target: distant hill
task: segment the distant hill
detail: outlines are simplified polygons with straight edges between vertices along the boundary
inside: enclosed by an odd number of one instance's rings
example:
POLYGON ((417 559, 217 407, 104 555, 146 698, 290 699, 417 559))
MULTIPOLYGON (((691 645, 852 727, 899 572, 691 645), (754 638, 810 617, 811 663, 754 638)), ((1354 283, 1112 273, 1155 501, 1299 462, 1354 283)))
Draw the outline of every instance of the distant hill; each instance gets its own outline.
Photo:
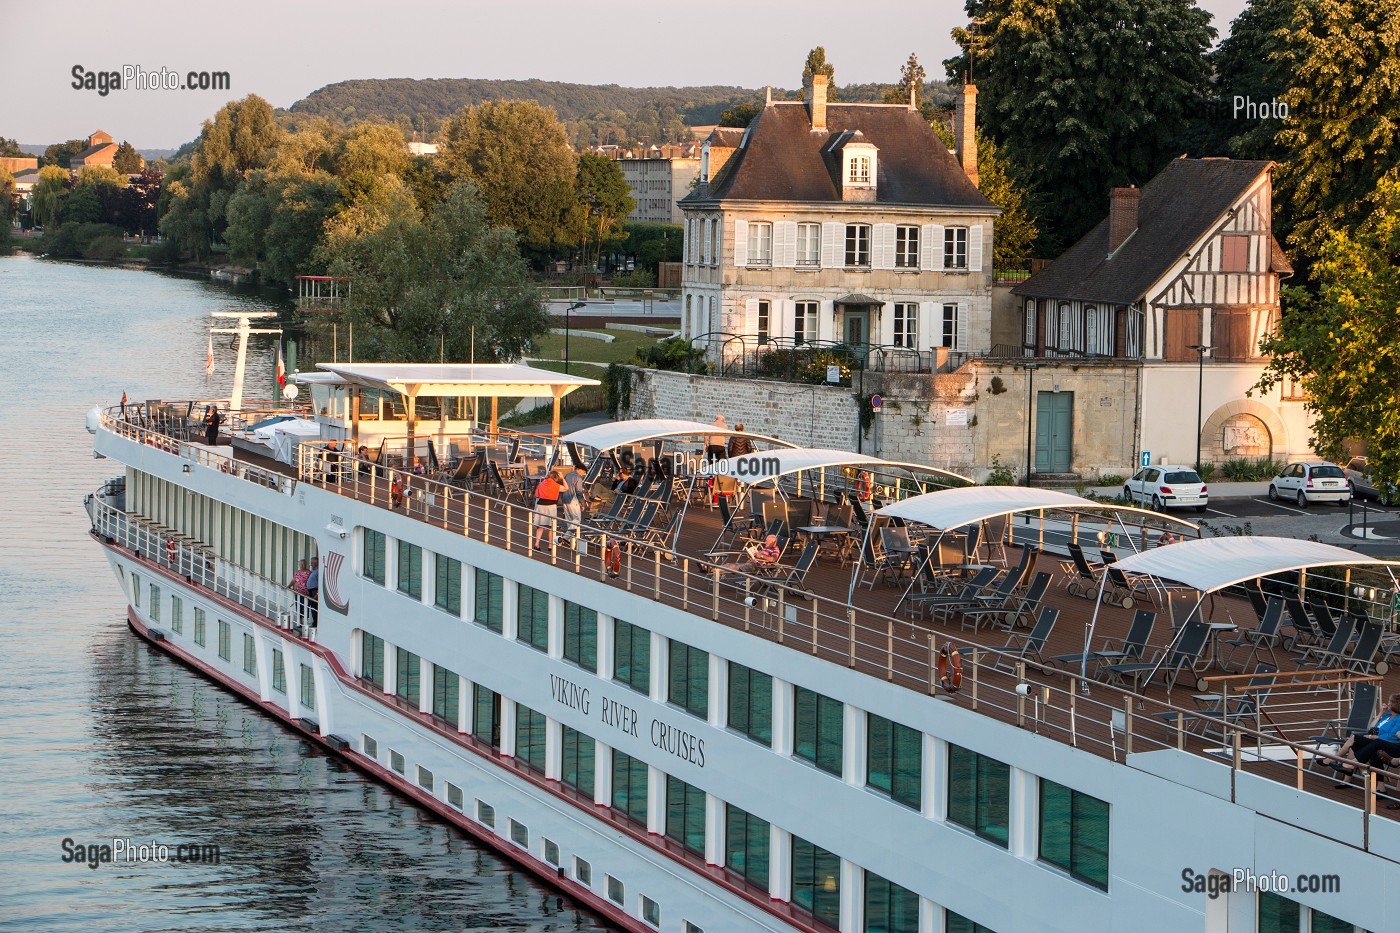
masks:
MULTIPOLYGON (((138 147, 139 154, 148 161, 160 159, 168 159, 178 150, 167 148, 144 148, 138 147)), ((20 144, 21 150, 41 157, 50 144, 20 144)))
MULTIPOLYGON (((479 79, 394 79, 356 79, 322 87, 290 107, 292 114, 321 117, 345 125, 364 120, 382 120, 400 125, 410 137, 429 142, 435 138, 440 122, 466 106, 490 100, 531 99, 555 110, 576 147, 605 144, 685 142, 691 139, 685 126, 715 124, 724 110, 738 103, 762 101, 764 90, 727 86, 629 88, 616 85, 595 85, 535 80, 516 81, 479 79)), ((844 100, 877 100, 885 87, 879 84, 838 88, 844 100)), ((933 99, 952 98, 947 86, 929 85, 933 99)), ((774 88, 775 99, 793 98, 795 93, 774 88)))

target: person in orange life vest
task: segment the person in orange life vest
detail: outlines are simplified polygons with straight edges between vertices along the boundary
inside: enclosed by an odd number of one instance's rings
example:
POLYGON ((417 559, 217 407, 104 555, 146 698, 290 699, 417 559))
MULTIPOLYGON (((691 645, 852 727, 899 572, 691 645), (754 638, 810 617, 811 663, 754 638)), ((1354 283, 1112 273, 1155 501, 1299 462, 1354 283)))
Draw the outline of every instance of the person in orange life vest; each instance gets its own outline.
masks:
POLYGON ((559 498, 563 489, 562 472, 556 469, 544 477, 536 487, 535 498, 533 546, 536 550, 551 545, 555 520, 557 516, 559 498))

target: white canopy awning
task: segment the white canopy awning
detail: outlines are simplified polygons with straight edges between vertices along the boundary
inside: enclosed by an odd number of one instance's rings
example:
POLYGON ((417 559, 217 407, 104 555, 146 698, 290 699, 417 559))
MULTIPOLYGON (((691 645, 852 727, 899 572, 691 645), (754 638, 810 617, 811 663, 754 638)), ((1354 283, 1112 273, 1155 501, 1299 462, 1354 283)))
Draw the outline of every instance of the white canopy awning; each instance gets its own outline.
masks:
POLYGON ((874 457, 837 449, 809 448, 793 448, 752 453, 726 459, 710 469, 738 478, 742 482, 756 483, 769 481, 781 476, 808 470, 850 466, 875 471, 897 470, 910 473, 933 474, 970 484, 972 480, 951 471, 916 463, 889 461, 874 457), (760 458, 777 458, 778 472, 767 471, 759 478, 756 461, 760 458), (753 464, 754 469, 750 470, 747 464, 753 464))
POLYGON ((1248 580, 1283 572, 1338 565, 1385 565, 1391 563, 1332 545, 1293 538, 1273 537, 1233 536, 1185 541, 1122 558, 1115 565, 1126 572, 1149 575, 1183 584, 1204 593, 1213 592, 1248 580))
POLYGON ((562 438, 562 442, 570 442, 604 451, 627 445, 655 439, 690 436, 730 436, 738 434, 784 447, 794 447, 789 442, 769 436, 737 431, 712 424, 680 419, 638 419, 605 423, 581 429, 562 438))
POLYGON ((523 364, 329 363, 320 363, 319 368, 335 374, 347 383, 377 390, 397 393, 410 398, 426 397, 551 397, 558 399, 579 388, 600 385, 599 380, 531 367, 523 364))
POLYGON ((958 528, 999 516, 1024 512, 1047 510, 1139 512, 1195 529, 1195 524, 1185 520, 1135 507, 1095 501, 1048 489, 1012 486, 975 486, 942 490, 911 497, 878 510, 877 515, 904 519, 944 530, 958 528))

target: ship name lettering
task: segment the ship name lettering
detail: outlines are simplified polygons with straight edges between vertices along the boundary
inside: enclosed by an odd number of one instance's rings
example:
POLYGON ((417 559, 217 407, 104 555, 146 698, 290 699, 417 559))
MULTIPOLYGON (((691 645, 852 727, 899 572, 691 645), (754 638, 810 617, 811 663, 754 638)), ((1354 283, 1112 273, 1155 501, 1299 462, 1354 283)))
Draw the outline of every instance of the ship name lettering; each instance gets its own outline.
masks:
POLYGON ((659 720, 652 720, 651 739, 654 746, 675 755, 679 758, 702 768, 705 766, 704 740, 659 720))
POLYGON ((634 737, 638 737, 637 726, 638 714, 636 710, 622 703, 603 697, 600 710, 601 720, 604 724, 618 728, 623 732, 634 737))
POLYGON ((555 701, 567 707, 577 709, 587 716, 590 708, 590 699, 589 690, 557 675, 550 674, 551 695, 555 701))

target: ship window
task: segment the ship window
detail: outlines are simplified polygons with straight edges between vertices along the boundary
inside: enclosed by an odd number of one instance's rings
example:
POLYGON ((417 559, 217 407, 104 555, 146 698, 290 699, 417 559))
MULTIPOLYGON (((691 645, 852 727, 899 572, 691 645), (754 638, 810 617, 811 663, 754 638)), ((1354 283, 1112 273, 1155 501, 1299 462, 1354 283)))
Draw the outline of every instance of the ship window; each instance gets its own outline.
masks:
POLYGON ((383 533, 368 529, 363 529, 362 574, 380 585, 385 585, 386 537, 383 533))
POLYGON ((435 560, 436 583, 435 588, 435 606, 460 617, 461 613, 461 562, 443 555, 436 555, 435 560))
POLYGON ((244 633, 242 637, 243 645, 243 667, 246 674, 257 676, 257 670, 255 640, 251 634, 244 633))
POLYGON ((840 928, 840 860, 838 856, 814 844, 794 835, 791 848, 792 861, 791 902, 796 906, 811 913, 813 917, 834 929, 840 928))
POLYGON ((131 575, 131 589, 135 608, 141 608, 141 581, 139 575, 133 572, 131 575))
POLYGON ((955 745, 949 744, 949 767, 947 817, 950 821, 973 831, 978 835, 1003 847, 1008 847, 1009 831, 1009 765, 955 745))
POLYGON ((614 621, 614 680, 627 686, 644 695, 650 695, 650 650, 651 632, 619 619, 614 621))
POLYGON ((917 894, 872 872, 866 871, 864 875, 865 882, 864 903, 864 933, 919 933, 920 898, 917 894))
POLYGON ((624 903, 625 899, 624 886, 620 880, 610 875, 606 875, 606 883, 607 895, 609 899, 620 905, 624 903))
POLYGON ((552 865, 558 866, 560 858, 558 844, 547 838, 543 840, 543 852, 544 860, 552 865))
POLYGON ((921 807, 922 757, 922 732, 869 713, 867 735, 867 785, 888 794, 897 801, 916 809, 921 807))
POLYGON ((404 774, 406 765, 404 757, 400 752, 390 749, 389 754, 390 768, 400 774, 404 774))
POLYGON ((769 860, 770 826, 768 822, 732 805, 726 805, 725 851, 725 866, 765 891, 769 884, 769 860))
POLYGON ((396 675, 395 691, 396 695, 412 704, 413 708, 418 708, 420 700, 420 682, 421 662, 419 656, 400 647, 396 649, 396 675))
POLYGON ((1039 782, 1040 796, 1039 819, 1039 858, 1068 871, 1075 878, 1107 891, 1108 884, 1109 803, 1043 778, 1039 782))
POLYGON ((503 581, 500 576, 478 568, 475 570, 474 601, 474 620, 499 634, 503 632, 503 581))
POLYGON ((990 928, 971 920, 948 909, 945 913, 945 933, 995 933, 990 928))
POLYGON ((460 677, 454 672, 435 664, 433 664, 433 714, 455 726, 459 723, 460 677))
POLYGON ((153 583, 149 585, 149 595, 150 599, 149 606, 150 617, 152 622, 159 622, 161 615, 161 589, 153 583))
POLYGON ((231 658, 231 631, 229 623, 220 619, 218 622, 218 655, 222 660, 229 661, 231 658))
POLYGON ((489 745, 493 748, 499 749, 501 744, 500 733, 500 695, 478 684, 473 684, 474 698, 473 735, 480 741, 489 745))
POLYGON ((519 583, 517 603, 517 639, 543 652, 548 650, 548 611, 549 595, 544 591, 519 583))
POLYGON ((671 640, 669 644, 668 701, 683 708, 694 715, 704 718, 708 715, 708 677, 709 657, 708 653, 681 642, 671 640))
POLYGON ((562 756, 561 779, 564 784, 591 798, 595 791, 595 741, 592 737, 566 726, 562 726, 562 756))
POLYGON ((422 547, 403 541, 399 541, 397 548, 398 553, 397 570, 397 590, 417 600, 422 600, 422 547))
POLYGON ((528 848, 529 844, 529 834, 528 827, 511 818, 509 821, 509 834, 513 843, 523 848, 528 848))
POLYGON ((183 634, 183 603, 180 597, 176 596, 172 596, 171 603, 171 626, 173 631, 177 634, 183 634))
POLYGON ((490 805, 478 799, 476 803, 477 820, 487 826, 495 829, 495 815, 494 808, 490 805))
MULTIPOLYGON (((1311 933, 1355 933, 1360 927, 1316 909, 1311 909, 1277 893, 1265 891, 1258 894, 1258 933, 1296 933, 1301 930, 1311 933)), ((1336 880, 1336 875, 1316 875, 1325 882, 1329 879, 1336 880)))
POLYGON ((315 683, 312 669, 309 665, 301 664, 299 674, 300 700, 303 710, 314 711, 316 707, 315 696, 315 683))
POLYGON ((820 768, 838 776, 842 773, 843 721, 843 703, 801 687, 795 687, 794 756, 812 763, 820 768))
POLYGON ((461 811, 464 806, 464 797, 462 789, 451 782, 447 782, 445 786, 447 799, 450 805, 461 811))
POLYGON ((540 773, 544 773, 546 769, 546 716, 522 704, 516 703, 515 754, 517 761, 540 773))
POLYGON ((646 764, 615 749, 612 754, 612 808, 628 818, 644 826, 647 822, 648 768, 646 764))
POLYGON ((688 921, 683 921, 683 925, 682 927, 683 933, 705 933, 704 929, 688 921))
POLYGON ((362 734, 362 751, 365 756, 371 759, 377 760, 377 740, 366 734, 362 734))
POLYGON ((194 610, 194 629, 193 636, 196 644, 202 647, 206 645, 206 615, 203 609, 196 607, 194 610))
POLYGON ((284 655, 280 649, 273 648, 272 653, 272 674, 271 681, 273 690, 285 694, 287 690, 286 685, 284 655))
POLYGON ((706 820, 706 795, 704 791, 668 774, 666 791, 667 795, 665 829, 665 834, 691 852, 703 856, 705 852, 706 820))
POLYGON ((361 631, 361 677, 369 682, 374 686, 382 690, 384 686, 385 664, 385 645, 384 640, 368 632, 361 631))
POLYGON ((730 660, 728 667, 727 723, 730 728, 771 747, 772 735, 772 677, 730 660))
POLYGON ((659 905, 653 900, 643 895, 640 898, 640 912, 643 920, 654 927, 660 927, 660 914, 659 905))
POLYGON ((587 861, 581 858, 575 857, 574 862, 574 877, 582 885, 591 887, 591 864, 587 861))
POLYGON ((417 767, 417 778, 419 786, 430 792, 434 790, 434 776, 432 772, 421 765, 417 767))
POLYGON ((563 606, 564 611, 563 628, 564 639, 563 654, 564 658, 591 672, 597 672, 597 630, 598 620, 596 611, 565 600, 563 606))

